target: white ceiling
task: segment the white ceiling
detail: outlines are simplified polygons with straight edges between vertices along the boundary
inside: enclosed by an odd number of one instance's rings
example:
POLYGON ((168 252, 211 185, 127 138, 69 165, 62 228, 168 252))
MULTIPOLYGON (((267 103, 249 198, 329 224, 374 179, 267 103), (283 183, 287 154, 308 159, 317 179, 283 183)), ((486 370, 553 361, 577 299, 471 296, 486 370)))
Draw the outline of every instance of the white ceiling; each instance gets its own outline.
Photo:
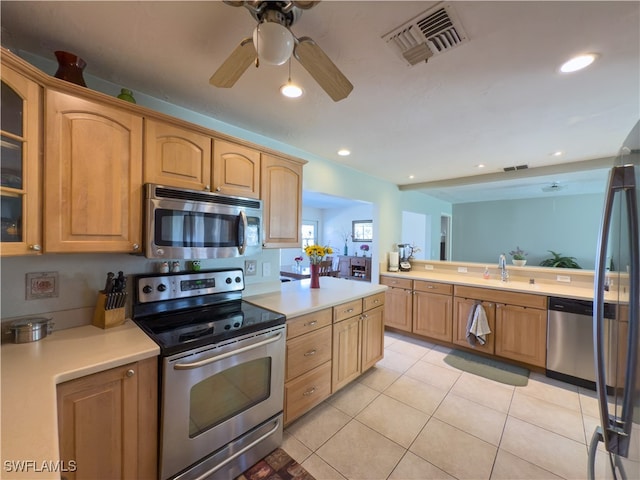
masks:
POLYGON ((250 67, 231 90, 209 86, 209 78, 242 39, 250 35, 256 23, 245 8, 235 8, 218 1, 98 1, 46 2, 1 0, 2 45, 52 59, 55 49, 78 53, 87 63, 86 72, 114 83, 202 113, 235 126, 278 140, 315 156, 328 159, 400 185, 447 181, 446 187, 420 190, 454 202, 540 194, 542 185, 556 181, 567 187, 560 192, 580 193, 602 183, 602 167, 592 175, 574 173, 582 168, 582 161, 612 157, 640 115, 640 3, 607 1, 563 2, 509 2, 457 1, 452 4, 470 41, 411 68, 380 38, 436 3, 413 1, 324 1, 305 13, 291 29, 296 36, 311 36, 355 86, 349 97, 335 104, 296 61, 292 65, 292 78, 303 86, 306 95, 296 100, 282 98, 277 89, 287 80, 287 65, 250 67), (529 176, 520 179, 520 171, 505 177, 508 183, 493 180, 478 186, 456 186, 456 178, 490 174, 501 175, 504 167, 524 164, 530 167, 529 176), (571 56, 586 52, 598 53, 599 60, 584 71, 560 75, 557 67, 571 56), (567 165, 562 177, 545 169, 559 163, 567 165), (345 159, 335 153, 344 146, 353 154, 345 159), (560 158, 550 155, 558 150, 565 152, 560 158))

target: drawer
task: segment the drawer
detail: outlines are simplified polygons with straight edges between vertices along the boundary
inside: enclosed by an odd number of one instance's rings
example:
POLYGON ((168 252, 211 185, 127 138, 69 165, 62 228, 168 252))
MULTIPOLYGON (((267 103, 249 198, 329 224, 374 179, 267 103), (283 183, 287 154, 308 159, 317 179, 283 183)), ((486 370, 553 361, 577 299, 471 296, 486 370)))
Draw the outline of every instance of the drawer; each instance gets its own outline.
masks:
POLYGON ((485 288, 462 286, 456 285, 455 290, 455 296, 498 303, 505 304, 542 309, 547 309, 547 297, 542 295, 530 294, 485 288))
POLYGON ((354 266, 366 266, 366 260, 363 258, 352 258, 351 261, 351 265, 354 266))
POLYGON ((433 293, 444 294, 452 295, 453 291, 453 285, 435 282, 415 280, 413 290, 418 291, 433 293))
POLYGON ((344 303, 333 307, 333 319, 334 323, 360 314, 362 313, 362 299, 358 299, 353 301, 344 303))
POLYGON ((297 337, 301 335, 321 328, 331 324, 332 322, 332 309, 330 308, 297 317, 287 321, 287 339, 297 337))
POLYGON ((330 395, 331 391, 331 362, 329 361, 307 373, 285 384, 285 395, 284 418, 285 424, 289 423, 320 403, 330 395))
POLYGON ((385 293, 381 293, 373 295, 363 298, 363 311, 367 311, 372 309, 376 307, 384 305, 385 293))
POLYGON ((285 381, 289 381, 331 359, 332 349, 332 328, 330 325, 320 329, 287 341, 286 346, 286 370, 285 381))
POLYGON ((412 289, 412 280, 408 279, 395 277, 385 276, 380 276, 380 284, 386 285, 391 287, 407 289, 412 289))

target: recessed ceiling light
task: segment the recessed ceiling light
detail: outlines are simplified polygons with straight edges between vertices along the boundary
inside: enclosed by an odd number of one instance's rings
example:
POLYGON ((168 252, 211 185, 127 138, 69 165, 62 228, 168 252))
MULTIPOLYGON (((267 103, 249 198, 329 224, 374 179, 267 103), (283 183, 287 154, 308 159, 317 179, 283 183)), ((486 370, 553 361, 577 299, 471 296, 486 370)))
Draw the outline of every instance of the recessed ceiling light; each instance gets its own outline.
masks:
POLYGON ((572 58, 566 62, 559 68, 562 73, 569 73, 577 71, 585 68, 594 62, 596 58, 596 54, 584 54, 572 58))
POLYGON ((563 155, 563 152, 561 151, 557 151, 550 154, 553 156, 558 157, 563 155))
POLYGON ((349 156, 351 154, 350 150, 346 149, 342 148, 344 149, 337 150, 339 151, 337 152, 339 156, 349 156))
POLYGON ((416 178, 414 177, 416 176, 412 174, 407 178, 412 179, 416 178))
POLYGON ((479 164, 475 166, 478 168, 485 168, 485 164, 479 164))

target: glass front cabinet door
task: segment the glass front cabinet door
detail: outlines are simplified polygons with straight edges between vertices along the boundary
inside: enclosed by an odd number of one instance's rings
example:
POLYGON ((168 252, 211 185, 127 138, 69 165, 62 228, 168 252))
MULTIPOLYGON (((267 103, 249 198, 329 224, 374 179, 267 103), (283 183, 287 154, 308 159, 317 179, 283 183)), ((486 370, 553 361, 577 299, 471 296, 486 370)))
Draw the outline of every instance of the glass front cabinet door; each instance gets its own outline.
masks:
POLYGON ((0 252, 1 256, 35 254, 41 251, 40 179, 40 118, 41 90, 40 86, 4 64, 1 73, 1 115, 0 210, 1 215, 0 252))

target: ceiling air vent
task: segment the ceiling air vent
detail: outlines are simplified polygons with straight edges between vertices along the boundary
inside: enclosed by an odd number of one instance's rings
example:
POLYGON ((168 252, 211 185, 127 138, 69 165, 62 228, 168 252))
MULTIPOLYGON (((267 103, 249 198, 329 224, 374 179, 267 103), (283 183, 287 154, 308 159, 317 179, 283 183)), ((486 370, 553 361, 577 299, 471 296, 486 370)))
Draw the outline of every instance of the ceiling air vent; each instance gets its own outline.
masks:
POLYGON ((430 57, 444 53, 459 45, 468 41, 466 34, 451 3, 440 3, 382 37, 385 42, 411 66, 421 62, 426 62, 430 57))
POLYGON ((522 165, 506 167, 503 168, 504 172, 520 170, 528 169, 528 165, 524 164, 522 165))

